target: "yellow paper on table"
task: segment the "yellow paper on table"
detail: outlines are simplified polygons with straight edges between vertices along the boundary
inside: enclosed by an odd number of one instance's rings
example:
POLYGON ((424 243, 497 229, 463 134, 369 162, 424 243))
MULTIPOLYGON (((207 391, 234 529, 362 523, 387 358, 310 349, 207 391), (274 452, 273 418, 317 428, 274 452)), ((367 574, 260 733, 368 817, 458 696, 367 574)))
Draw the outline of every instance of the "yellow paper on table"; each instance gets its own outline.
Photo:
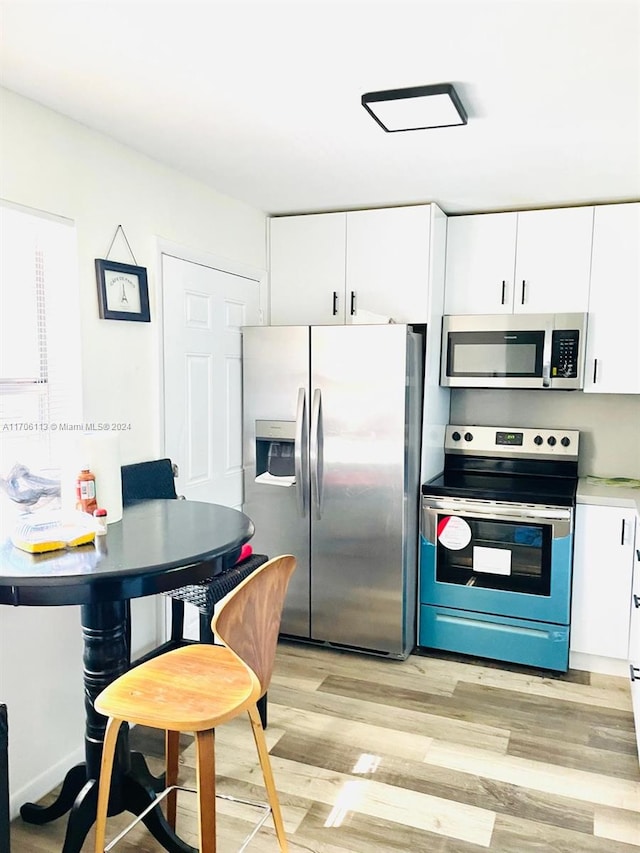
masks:
POLYGON ((63 520, 59 513, 45 514, 34 513, 28 516, 22 516, 18 522, 11 538, 14 545, 22 550, 32 553, 42 553, 74 547, 92 542, 95 537, 95 522, 93 518, 85 513, 76 512, 72 517, 63 520))

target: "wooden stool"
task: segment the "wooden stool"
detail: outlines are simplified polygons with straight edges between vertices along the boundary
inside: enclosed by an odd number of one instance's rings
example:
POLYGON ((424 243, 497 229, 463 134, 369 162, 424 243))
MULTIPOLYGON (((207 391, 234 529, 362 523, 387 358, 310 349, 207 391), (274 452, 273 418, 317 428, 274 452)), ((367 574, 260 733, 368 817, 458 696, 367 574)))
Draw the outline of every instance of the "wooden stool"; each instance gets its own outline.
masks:
MULTIPOLYGON (((94 702, 96 710, 108 717, 101 766, 96 823, 95 852, 104 853, 110 783, 119 729, 125 721, 164 730, 166 734, 166 789, 158 795, 157 802, 167 796, 167 820, 175 831, 179 732, 195 733, 199 845, 199 853, 216 853, 215 729, 244 711, 248 711, 269 802, 258 828, 271 812, 280 850, 287 851, 287 842, 264 733, 256 703, 267 690, 272 674, 283 605, 290 577, 296 566, 295 557, 285 555, 270 560, 239 584, 223 601, 212 628, 223 645, 194 644, 165 653, 130 670, 104 689, 94 702)), ((112 844, 123 836, 139 821, 139 816, 112 844)))

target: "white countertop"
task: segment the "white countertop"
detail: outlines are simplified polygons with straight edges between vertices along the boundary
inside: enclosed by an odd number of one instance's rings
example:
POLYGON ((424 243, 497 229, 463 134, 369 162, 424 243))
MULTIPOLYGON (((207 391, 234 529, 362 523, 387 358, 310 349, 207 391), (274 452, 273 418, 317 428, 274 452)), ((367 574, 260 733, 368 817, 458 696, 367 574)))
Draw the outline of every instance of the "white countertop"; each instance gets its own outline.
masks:
POLYGON ((634 488, 628 485, 609 485, 602 483, 590 482, 591 478, 585 477, 579 479, 576 499, 578 504, 589 504, 627 507, 634 508, 640 517, 640 488, 634 488))

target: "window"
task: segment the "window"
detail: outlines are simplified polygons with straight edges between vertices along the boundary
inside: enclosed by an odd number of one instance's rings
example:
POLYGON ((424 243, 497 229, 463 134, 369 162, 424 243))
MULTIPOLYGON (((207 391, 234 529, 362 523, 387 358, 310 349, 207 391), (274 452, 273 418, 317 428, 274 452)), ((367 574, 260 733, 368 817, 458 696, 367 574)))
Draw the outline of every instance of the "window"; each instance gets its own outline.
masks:
POLYGON ((17 461, 34 470, 60 468, 66 432, 59 429, 60 424, 79 423, 81 419, 80 319, 75 226, 71 221, 5 203, 0 206, 0 471, 4 477, 17 461))

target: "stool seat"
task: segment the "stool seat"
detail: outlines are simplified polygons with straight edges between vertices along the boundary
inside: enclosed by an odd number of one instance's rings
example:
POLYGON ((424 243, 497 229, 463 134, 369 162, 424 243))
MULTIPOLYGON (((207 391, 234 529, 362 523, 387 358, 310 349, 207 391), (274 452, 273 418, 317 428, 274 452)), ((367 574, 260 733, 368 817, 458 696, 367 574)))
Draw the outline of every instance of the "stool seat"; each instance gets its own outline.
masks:
POLYGON ((171 651, 131 669, 102 691, 94 707, 104 716, 119 716, 129 722, 156 728, 195 732, 214 728, 228 720, 231 711, 234 717, 259 698, 260 685, 253 673, 226 647, 203 644, 195 644, 171 651))

